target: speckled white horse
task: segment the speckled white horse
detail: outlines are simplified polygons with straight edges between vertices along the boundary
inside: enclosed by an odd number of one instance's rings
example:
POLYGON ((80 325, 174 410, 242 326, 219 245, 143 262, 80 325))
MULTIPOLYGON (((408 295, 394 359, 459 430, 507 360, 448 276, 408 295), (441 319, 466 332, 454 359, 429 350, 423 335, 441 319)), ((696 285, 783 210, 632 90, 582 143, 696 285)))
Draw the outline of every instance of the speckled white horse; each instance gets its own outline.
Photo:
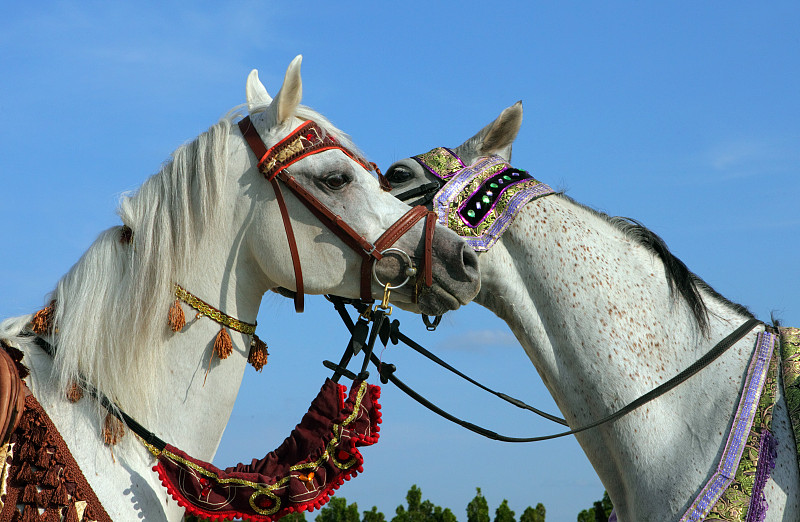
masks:
MULTIPOLYGON (((112 520, 178 521, 184 510, 169 498, 152 469, 153 456, 130 434, 111 452, 100 436, 104 411, 88 396, 74 404, 66 400, 65 391, 80 378, 99 390, 152 432, 198 459, 212 460, 233 407, 247 361, 251 336, 231 330, 233 352, 225 361, 210 356, 219 325, 181 303, 188 321, 180 334, 167 329, 167 313, 175 299, 176 283, 230 316, 254 324, 263 294, 274 287, 295 288, 295 276, 283 221, 273 189, 256 167, 257 161, 234 122, 242 115, 238 109, 173 154, 171 160, 133 195, 123 198, 119 211, 124 225, 105 230, 52 293, 56 312, 51 344, 57 349, 54 359, 24 335, 31 316, 9 319, 0 324, 0 339, 22 350, 31 373, 27 383, 54 422, 112 520)), ((410 209, 382 190, 373 174, 337 148, 303 158, 290 168, 295 180, 369 241, 373 241, 410 209)), ((298 199, 286 192, 286 203, 298 246, 306 293, 359 297, 361 257, 315 217, 298 199)), ((249 117, 267 147, 273 146, 306 120, 313 120, 342 146, 357 151, 351 141, 318 113, 300 105, 302 90, 299 55, 287 69, 283 86, 273 101, 253 71, 246 84, 249 117)), ((419 296, 420 304, 435 313, 467 303, 478 291, 477 259, 460 238, 444 227, 437 227, 433 247, 433 287, 419 296)), ((418 223, 395 244, 416 259, 423 258, 424 225, 418 223)), ((377 275, 387 281, 398 276, 399 262, 378 263, 377 275)), ((391 293, 395 302, 412 301, 410 290, 404 288, 391 293)), ((382 292, 376 283, 372 290, 378 298, 382 292)))
MULTIPOLYGON (((482 287, 476 301, 505 320, 524 348, 571 427, 583 426, 614 412, 690 366, 721 339, 753 316, 743 307, 726 300, 687 269, 656 235, 634 221, 606 216, 557 193, 526 204, 498 242, 480 257, 482 287)), ((576 436, 612 499, 618 521, 632 522, 680 520, 718 469, 758 334, 765 329, 759 325, 707 368, 663 396, 620 419, 582 433, 576 436)), ((786 403, 779 386, 772 428, 778 443, 776 465, 764 491, 769 506, 766 521, 800 521, 800 479, 786 403)), ((452 151, 468 166, 481 157, 496 154, 510 162, 511 148, 523 118, 520 103, 506 109, 495 121, 452 151)), ((385 172, 396 194, 438 180, 414 159, 398 161, 385 172)))

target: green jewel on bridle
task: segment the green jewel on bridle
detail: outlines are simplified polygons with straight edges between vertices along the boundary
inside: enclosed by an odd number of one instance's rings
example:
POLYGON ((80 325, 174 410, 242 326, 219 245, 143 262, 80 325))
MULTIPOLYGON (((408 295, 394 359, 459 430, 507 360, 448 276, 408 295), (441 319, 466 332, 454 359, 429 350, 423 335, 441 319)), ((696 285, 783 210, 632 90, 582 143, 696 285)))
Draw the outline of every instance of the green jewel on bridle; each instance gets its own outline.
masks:
POLYGON ((180 332, 186 324, 185 316, 180 303, 182 301, 197 311, 196 317, 206 316, 222 326, 215 339, 212 355, 216 354, 221 359, 225 359, 232 354, 233 348, 232 341, 226 327, 252 337, 248 362, 259 372, 267 362, 268 355, 267 346, 255 333, 256 329, 256 324, 247 323, 228 315, 194 295, 179 285, 175 283, 175 300, 169 310, 168 323, 173 332, 180 332))

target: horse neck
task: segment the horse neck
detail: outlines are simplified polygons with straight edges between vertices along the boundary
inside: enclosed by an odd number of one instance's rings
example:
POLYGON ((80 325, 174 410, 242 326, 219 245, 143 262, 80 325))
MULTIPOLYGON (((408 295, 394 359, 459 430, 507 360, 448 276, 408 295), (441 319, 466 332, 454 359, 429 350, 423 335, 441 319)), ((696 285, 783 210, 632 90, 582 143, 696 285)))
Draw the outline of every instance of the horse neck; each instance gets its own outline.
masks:
MULTIPOLYGON (((163 321, 165 334, 162 342, 147 346, 130 346, 130 349, 149 350, 156 358, 149 371, 142 375, 135 372, 119 375, 117 379, 127 379, 134 390, 141 390, 138 395, 121 398, 113 397, 121 408, 158 436, 200 459, 210 460, 214 455, 234 405, 249 353, 250 336, 228 329, 233 343, 233 354, 224 360, 212 355, 214 341, 222 326, 206 316, 196 316, 196 311, 181 302, 187 325, 178 333, 169 332, 166 327, 168 310, 154 316, 156 321, 163 321), (156 386, 148 385, 155 380, 156 386)), ((178 283, 191 293, 229 315, 246 322, 255 323, 261 298, 266 289, 260 272, 234 240, 209 230, 195 251, 199 253, 187 265, 188 270, 178 283)), ((100 420, 105 414, 92 399, 85 398, 76 404, 69 404, 51 376, 52 362, 33 347, 28 350, 32 367, 32 389, 58 425, 76 423, 88 426, 95 446, 101 447, 100 420)), ((85 440, 75 441, 85 447, 87 433, 81 433, 85 440)), ((67 434, 67 444, 73 447, 67 434)))
MULTIPOLYGON (((497 245, 481 258, 482 288, 477 300, 506 321, 522 344, 571 427, 576 427, 610 414, 685 369, 714 344, 747 319, 730 306, 701 289, 711 319, 707 336, 700 332, 693 314, 680 297, 672 297, 661 261, 605 218, 561 196, 550 196, 527 205, 497 245)), ((616 422, 576 436, 610 494, 620 514, 642 516, 652 508, 652 497, 659 497, 662 513, 679 510, 711 469, 738 395, 740 379, 753 348, 754 333, 716 361, 714 370, 701 372, 676 390, 616 422), (681 442, 690 451, 674 452, 681 442), (690 405, 679 400, 691 396, 690 405), (652 472, 660 464, 662 473, 652 472)))

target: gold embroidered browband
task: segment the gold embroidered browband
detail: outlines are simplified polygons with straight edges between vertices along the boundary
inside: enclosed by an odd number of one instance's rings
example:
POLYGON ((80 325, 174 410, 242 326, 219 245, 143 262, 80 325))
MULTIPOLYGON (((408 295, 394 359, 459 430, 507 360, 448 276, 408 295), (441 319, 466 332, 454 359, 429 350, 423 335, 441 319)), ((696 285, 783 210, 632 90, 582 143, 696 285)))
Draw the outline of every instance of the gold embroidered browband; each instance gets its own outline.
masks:
POLYGON ((175 288, 175 297, 196 310, 201 314, 206 316, 218 323, 232 329, 248 335, 254 335, 257 325, 242 321, 228 315, 207 303, 189 292, 176 283, 175 288))

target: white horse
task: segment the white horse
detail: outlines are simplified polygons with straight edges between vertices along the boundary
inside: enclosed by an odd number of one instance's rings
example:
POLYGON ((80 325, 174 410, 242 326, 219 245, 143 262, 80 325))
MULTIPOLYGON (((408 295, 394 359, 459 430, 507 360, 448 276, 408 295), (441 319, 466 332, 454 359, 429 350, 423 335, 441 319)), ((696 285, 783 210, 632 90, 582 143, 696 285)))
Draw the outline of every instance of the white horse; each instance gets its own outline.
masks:
MULTIPOLYGON (((482 287, 476 301, 505 320, 525 350, 570 426, 584 426, 616 411, 688 367, 733 330, 753 316, 746 309, 723 298, 679 262, 655 234, 631 220, 609 217, 558 194, 528 202, 495 246, 480 256, 482 287)), ((617 420, 575 435, 611 497, 619 521, 678 521, 715 471, 725 444, 742 388, 742 379, 753 353, 759 326, 708 367, 665 395, 617 420)), ((800 521, 800 476, 785 400, 779 388, 772 429, 778 441, 778 461, 764 492, 769 505, 767 521, 800 521)), ((468 165, 484 155, 498 154, 509 162, 513 143, 522 121, 522 104, 517 103, 454 151, 468 165)), ((397 195, 436 180, 434 176, 410 158, 394 163, 385 173, 397 195)))
MULTIPOLYGON (((212 460, 231 412, 247 361, 251 336, 232 331, 233 354, 225 360, 211 359, 213 340, 221 326, 182 304, 189 320, 180 334, 167 329, 167 313, 175 299, 175 283, 238 320, 254 324, 264 292, 277 287, 295 288, 295 278, 284 224, 273 189, 256 167, 257 161, 234 122, 242 114, 235 110, 189 144, 177 149, 161 171, 147 180, 135 194, 122 200, 119 211, 124 226, 105 230, 52 292, 56 313, 51 343, 57 351, 54 359, 22 334, 32 315, 9 319, 0 324, 0 338, 25 352, 24 363, 32 370, 27 384, 55 423, 92 488, 112 520, 180 520, 184 512, 167 494, 154 472, 152 455, 129 433, 113 451, 104 446, 100 433, 105 412, 88 395, 75 404, 65 400, 65 390, 77 379, 84 379, 152 432, 198 459, 212 460)), ((289 169, 297 182, 368 240, 373 241, 410 209, 381 189, 376 178, 340 150, 332 149, 303 158, 289 169)), ((299 250, 306 293, 359 297, 361 258, 286 190, 284 194, 299 250)), ((253 71, 246 84, 249 117, 268 148, 277 143, 305 120, 313 120, 341 145, 355 152, 350 139, 315 111, 300 105, 302 90, 299 55, 289 66, 280 93, 272 100, 253 71)), ((420 306, 436 313, 469 302, 479 290, 477 258, 454 233, 438 226, 433 241, 434 286, 419 296, 420 306)), ((419 223, 397 241, 396 246, 421 260, 425 233, 419 223)), ((400 262, 386 259, 377 263, 377 276, 384 281, 397 280, 400 262)), ((391 293, 394 301, 411 301, 411 290, 403 288, 391 293)), ((379 299, 383 290, 376 284, 371 289, 379 299)))

